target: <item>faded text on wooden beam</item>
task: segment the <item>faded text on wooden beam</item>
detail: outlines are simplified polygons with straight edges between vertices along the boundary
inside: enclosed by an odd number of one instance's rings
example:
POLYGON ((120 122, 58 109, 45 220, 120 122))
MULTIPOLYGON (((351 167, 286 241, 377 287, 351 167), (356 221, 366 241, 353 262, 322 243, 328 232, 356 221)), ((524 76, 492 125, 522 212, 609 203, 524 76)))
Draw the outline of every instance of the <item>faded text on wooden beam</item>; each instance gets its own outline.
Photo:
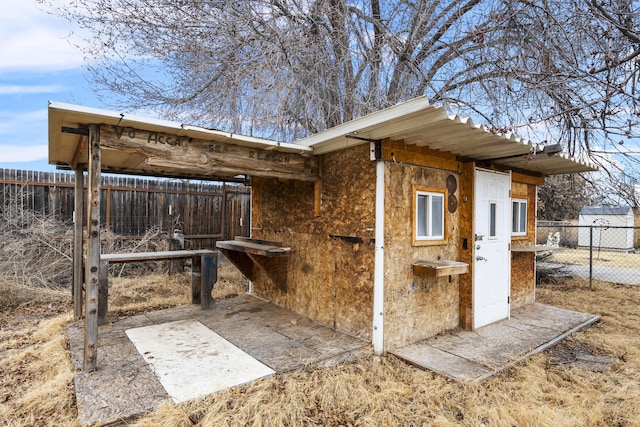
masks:
MULTIPOLYGON (((140 160, 140 164, 133 166, 129 165, 124 169, 147 172, 161 172, 173 174, 185 174, 221 176, 248 175, 310 181, 315 181, 318 176, 318 158, 304 156, 300 154, 242 146, 224 142, 212 141, 118 126, 102 126, 101 131, 101 146, 103 150, 116 150, 127 154, 128 160, 137 156, 140 160)), ((104 165, 114 167, 118 165, 104 165)))

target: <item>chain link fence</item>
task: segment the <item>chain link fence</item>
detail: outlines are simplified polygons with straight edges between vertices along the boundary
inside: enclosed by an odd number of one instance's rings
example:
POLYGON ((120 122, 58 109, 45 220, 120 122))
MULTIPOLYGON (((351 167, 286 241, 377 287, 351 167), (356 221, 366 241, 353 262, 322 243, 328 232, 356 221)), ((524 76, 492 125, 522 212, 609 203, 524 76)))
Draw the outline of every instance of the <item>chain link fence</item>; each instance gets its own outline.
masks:
POLYGON ((589 278, 591 284, 593 279, 619 284, 640 285, 640 226, 612 226, 603 221, 589 225, 580 225, 568 222, 539 221, 537 228, 537 244, 545 247, 543 251, 537 252, 537 269, 542 273, 554 276, 575 276, 589 278))

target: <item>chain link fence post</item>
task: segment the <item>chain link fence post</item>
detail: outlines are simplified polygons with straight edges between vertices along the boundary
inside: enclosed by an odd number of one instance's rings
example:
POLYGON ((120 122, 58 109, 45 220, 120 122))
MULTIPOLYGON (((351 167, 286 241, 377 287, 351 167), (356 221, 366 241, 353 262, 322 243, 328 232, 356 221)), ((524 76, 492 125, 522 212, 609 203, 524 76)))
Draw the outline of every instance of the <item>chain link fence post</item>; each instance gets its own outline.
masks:
POLYGON ((589 244, 589 289, 592 290, 593 270, 593 225, 589 226, 590 233, 589 244))

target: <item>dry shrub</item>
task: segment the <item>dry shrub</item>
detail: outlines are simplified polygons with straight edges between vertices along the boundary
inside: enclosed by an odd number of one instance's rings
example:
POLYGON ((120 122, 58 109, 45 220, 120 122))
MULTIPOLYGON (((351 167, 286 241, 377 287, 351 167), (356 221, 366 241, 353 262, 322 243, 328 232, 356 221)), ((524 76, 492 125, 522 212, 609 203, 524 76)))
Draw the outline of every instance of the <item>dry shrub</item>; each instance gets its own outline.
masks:
POLYGON ((71 280, 71 231, 69 226, 65 225, 54 219, 37 212, 24 209, 11 211, 7 210, 0 211, 0 291, 0 304, 6 306, 18 304, 37 296, 40 292, 32 292, 35 288, 45 293, 49 290, 58 291, 69 284, 71 280))
MULTIPOLYGON (((171 241, 167 234, 158 227, 154 226, 147 230, 144 236, 133 238, 127 238, 113 234, 108 231, 103 231, 101 237, 101 253, 125 253, 148 252, 158 252, 172 250, 171 241)), ((118 277, 123 276, 133 276, 161 272, 167 272, 171 262, 167 261, 153 261, 153 262, 118 264, 111 264, 109 268, 110 275, 118 277)), ((173 263, 178 263, 181 261, 173 261, 173 263)))
MULTIPOLYGON (((14 202, 13 209, 0 208, 0 307, 8 307, 20 304, 37 302, 43 296, 47 298, 63 293, 63 289, 70 289, 72 278, 73 232, 71 224, 66 224, 40 212, 22 208, 23 204, 14 202)), ((149 230, 139 239, 126 239, 121 236, 112 235, 109 231, 103 231, 101 235, 102 253, 124 253, 150 251, 165 251, 170 249, 170 238, 156 227, 149 230)), ((167 270, 167 263, 145 263, 141 264, 115 265, 110 267, 112 274, 143 274, 157 270, 167 270)))

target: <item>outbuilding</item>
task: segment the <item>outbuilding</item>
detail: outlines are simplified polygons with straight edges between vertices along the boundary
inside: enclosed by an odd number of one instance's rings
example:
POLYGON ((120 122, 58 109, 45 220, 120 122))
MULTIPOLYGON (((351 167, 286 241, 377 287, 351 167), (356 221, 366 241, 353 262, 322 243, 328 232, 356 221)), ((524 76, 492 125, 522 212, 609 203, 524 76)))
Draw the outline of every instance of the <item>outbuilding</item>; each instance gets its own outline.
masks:
POLYGON ((579 225, 578 246, 583 247, 587 247, 591 246, 599 248, 629 251, 634 249, 634 237, 635 217, 633 208, 624 206, 586 206, 581 209, 579 216, 579 225))
MULTIPOLYGON (((512 309, 535 302, 535 252, 542 249, 536 245, 536 194, 546 175, 594 171, 596 167, 561 154, 558 146, 542 146, 450 114, 421 97, 368 115, 289 144, 204 129, 197 127, 60 104, 50 104, 50 162, 74 169, 80 178, 84 169, 89 175, 86 277, 87 330, 95 331, 96 282, 100 273, 99 224, 100 195, 97 178, 101 171, 248 182, 252 187, 251 238, 220 242, 216 246, 250 279, 253 294, 323 324, 371 342, 377 352, 389 351, 459 326, 470 331, 509 317, 512 309)), ((95 332, 84 340, 90 369, 95 352, 95 332)))
POLYGON ((298 145, 312 149, 320 170, 316 182, 252 177, 252 237, 266 244, 291 248, 286 257, 268 258, 243 254, 243 248, 223 241, 217 245, 252 279, 252 293, 344 332, 372 341, 376 351, 389 351, 459 326, 471 330, 509 317, 511 310, 535 301, 535 252, 543 249, 536 245, 536 191, 547 175, 593 171, 595 167, 560 154, 557 146, 544 147, 478 125, 433 106, 424 98, 418 98, 352 121, 298 141, 298 145))

